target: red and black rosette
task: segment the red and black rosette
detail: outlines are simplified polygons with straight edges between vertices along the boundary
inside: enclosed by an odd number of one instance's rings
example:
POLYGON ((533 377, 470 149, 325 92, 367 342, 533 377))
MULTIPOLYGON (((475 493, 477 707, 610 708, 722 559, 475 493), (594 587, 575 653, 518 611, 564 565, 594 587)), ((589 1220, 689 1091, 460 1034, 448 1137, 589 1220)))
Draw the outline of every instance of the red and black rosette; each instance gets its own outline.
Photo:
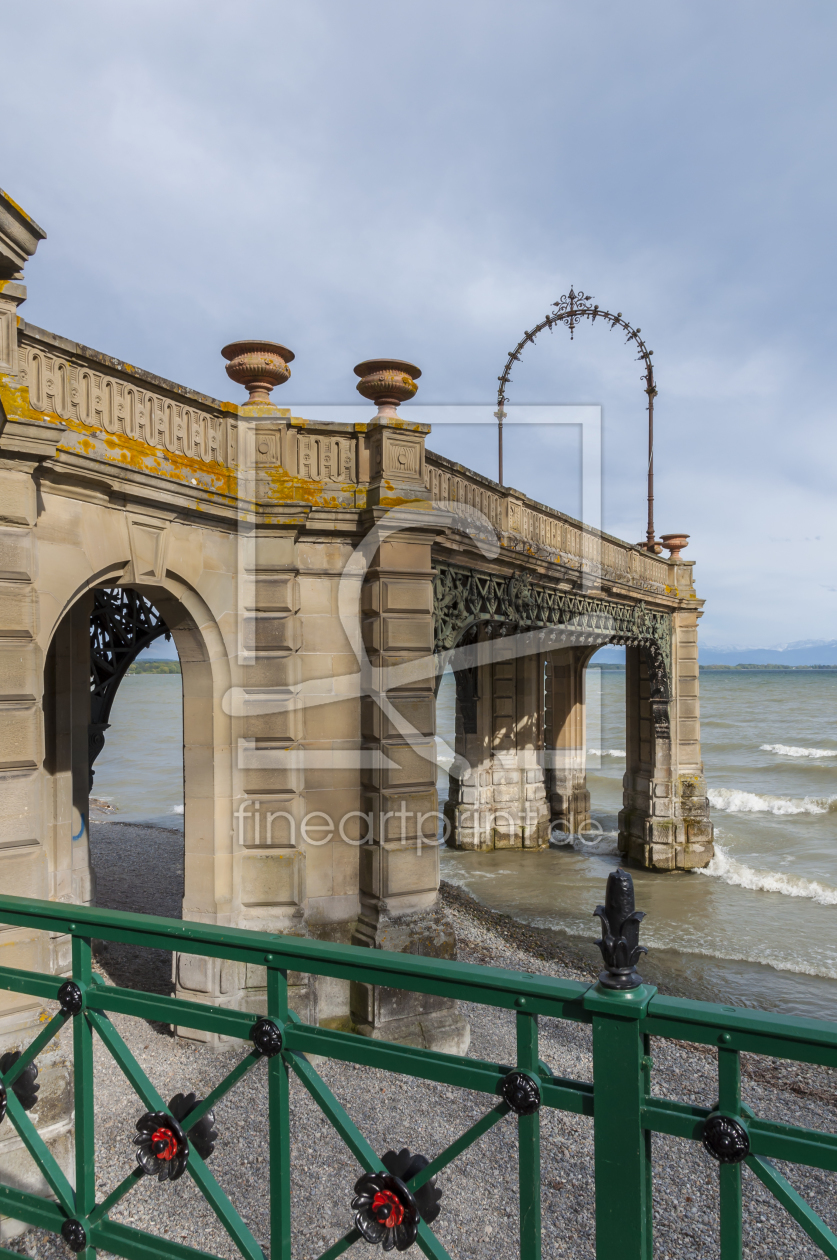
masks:
POLYGON ((415 1242, 420 1219, 430 1223, 439 1215, 439 1202, 442 1194, 433 1178, 413 1194, 404 1183, 428 1165, 429 1161, 422 1154, 413 1155, 405 1148, 398 1153, 388 1150, 381 1159, 388 1171, 384 1173, 365 1174, 354 1186, 355 1196, 352 1202, 356 1226, 367 1243, 382 1245, 384 1251, 405 1251, 415 1242))
POLYGON ((179 1179, 187 1168, 190 1143, 203 1160, 213 1153, 217 1133, 214 1128, 214 1112, 210 1111, 188 1131, 188 1139, 182 1123, 199 1102, 193 1092, 186 1095, 178 1093, 169 1101, 169 1113, 163 1112, 146 1113, 136 1124, 138 1134, 133 1140, 138 1149, 136 1155, 138 1164, 147 1175, 156 1176, 159 1181, 174 1181, 179 1179))

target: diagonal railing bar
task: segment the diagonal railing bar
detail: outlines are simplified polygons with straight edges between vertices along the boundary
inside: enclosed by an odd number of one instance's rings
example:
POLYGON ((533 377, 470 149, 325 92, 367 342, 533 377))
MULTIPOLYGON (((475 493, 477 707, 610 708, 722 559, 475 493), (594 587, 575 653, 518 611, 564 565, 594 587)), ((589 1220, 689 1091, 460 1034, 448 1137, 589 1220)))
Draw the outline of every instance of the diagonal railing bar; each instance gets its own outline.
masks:
MULTIPOLYGON (((223 1190, 192 1145, 186 1170, 195 1182, 229 1236, 247 1260, 263 1260, 263 1251, 223 1190)), ((168 1112, 168 1107, 104 1013, 87 1012, 89 1019, 135 1091, 149 1110, 168 1112)))
MULTIPOLYGON (((285 1055, 295 1073, 326 1117, 358 1160, 366 1172, 387 1172, 385 1165, 320 1076, 307 1061, 288 1051, 285 1055)), ((420 1219, 416 1241, 423 1252, 432 1260, 451 1260, 450 1256, 424 1221, 420 1219)))
POLYGON ((226 1194, 193 1146, 189 1153, 189 1159, 186 1170, 196 1184, 221 1224, 246 1260, 264 1260, 264 1252, 226 1194))
POLYGON ((260 1050, 254 1049, 242 1059, 205 1099, 201 1100, 186 1116, 181 1123, 187 1133, 243 1078, 254 1066, 264 1058, 260 1050))
POLYGON ((93 1246, 130 1260, 222 1260, 216 1254, 196 1249, 174 1240, 144 1232, 121 1222, 102 1220, 91 1228, 93 1246))
POLYGON ((86 1017, 105 1045, 130 1084, 149 1111, 169 1111, 166 1104, 105 1014, 88 1010, 86 1017))
POLYGON ((377 1153, 354 1123, 341 1104, 319 1075, 305 1059, 291 1052, 283 1052, 285 1058, 298 1078, 358 1161, 367 1173, 379 1173, 387 1171, 377 1153))
POLYGON ((0 1076, 7 1087, 11 1087, 25 1069, 38 1055, 51 1040, 59 1033, 69 1017, 65 1012, 60 1011, 52 1017, 39 1034, 4 1075, 0 1076))
POLYGON ((64 1210, 71 1216, 75 1213, 75 1195, 73 1189, 49 1148, 12 1090, 7 1092, 7 1114, 18 1134, 64 1210))
POLYGON ((422 1170, 407 1181, 408 1188, 414 1193, 476 1141, 508 1114, 511 1109, 507 1103, 501 1102, 498 1106, 482 1117, 464 1133, 446 1148, 422 1170))
POLYGON ((773 1167, 772 1163, 759 1157, 751 1156, 744 1161, 747 1165, 830 1260, 837 1260, 837 1236, 826 1225, 781 1173, 773 1167))
POLYGON ((335 1260, 351 1247, 354 1243, 362 1238, 360 1231, 355 1227, 350 1230, 340 1239, 331 1246, 326 1252, 322 1253, 318 1260, 335 1260))
POLYGON ((144 1178, 145 1172, 137 1165, 101 1203, 96 1205, 88 1218, 91 1225, 106 1217, 113 1207, 124 1198, 127 1193, 144 1178))

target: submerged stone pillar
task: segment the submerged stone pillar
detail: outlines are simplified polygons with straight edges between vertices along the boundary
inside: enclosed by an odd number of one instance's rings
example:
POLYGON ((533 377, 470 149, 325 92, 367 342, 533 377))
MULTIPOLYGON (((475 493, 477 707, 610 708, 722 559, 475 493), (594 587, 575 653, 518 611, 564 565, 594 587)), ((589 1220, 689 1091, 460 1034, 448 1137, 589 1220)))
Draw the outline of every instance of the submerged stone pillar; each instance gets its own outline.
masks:
POLYGON ((548 796, 553 827, 562 835, 577 835, 590 825, 590 796, 586 782, 586 708, 585 683, 587 662, 596 648, 572 646, 553 650, 547 654, 545 668, 545 740, 548 796))
POLYGON ((478 645, 477 696, 472 714, 467 705, 467 682, 457 681, 457 753, 469 767, 457 766, 451 776, 450 794, 445 813, 449 826, 448 845, 465 849, 540 848, 549 842, 549 811, 544 783, 543 728, 543 657, 541 653, 517 654, 514 638, 493 640, 478 645))
MULTIPOLYGON (((667 706, 653 695, 650 667, 640 648, 626 648, 626 771, 623 782, 623 807, 619 815, 619 851, 649 870, 686 870, 706 866, 713 856, 713 834, 700 749, 697 626, 699 611, 686 608, 672 612, 671 697, 667 706)), ((680 561, 675 572, 678 589, 691 589, 691 562, 680 561)))

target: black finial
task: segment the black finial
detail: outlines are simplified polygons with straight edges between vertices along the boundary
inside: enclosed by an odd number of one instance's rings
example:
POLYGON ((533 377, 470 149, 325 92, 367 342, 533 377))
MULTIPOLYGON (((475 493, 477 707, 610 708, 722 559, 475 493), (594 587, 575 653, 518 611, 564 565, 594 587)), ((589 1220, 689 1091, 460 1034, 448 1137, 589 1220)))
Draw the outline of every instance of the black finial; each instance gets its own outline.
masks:
POLYGON ((600 973, 599 980, 603 987, 618 990, 629 990, 640 986, 643 982, 635 967, 640 955, 648 951, 638 943, 640 921, 645 917, 644 912, 635 910, 634 891, 632 878, 626 870, 619 868, 609 875, 607 880, 605 906, 596 906, 594 913, 602 922, 602 939, 596 942, 600 949, 605 963, 605 970, 600 973))

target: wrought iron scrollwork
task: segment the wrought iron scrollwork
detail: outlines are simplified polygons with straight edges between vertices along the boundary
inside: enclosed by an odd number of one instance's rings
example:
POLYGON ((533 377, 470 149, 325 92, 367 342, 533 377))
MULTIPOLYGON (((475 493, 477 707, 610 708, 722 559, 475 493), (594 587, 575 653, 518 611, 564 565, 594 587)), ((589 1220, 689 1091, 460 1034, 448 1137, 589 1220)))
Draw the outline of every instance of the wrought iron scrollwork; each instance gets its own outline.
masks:
POLYGON ((668 709, 670 694, 672 628, 670 614, 651 609, 643 603, 629 604, 567 592, 544 582, 533 580, 525 570, 507 575, 481 572, 438 562, 434 584, 435 653, 442 654, 460 644, 477 627, 490 634, 514 633, 531 629, 562 626, 574 632, 575 642, 610 643, 641 648, 651 677, 651 706, 658 737, 670 735, 668 709))
POLYGON ((88 731, 88 763, 90 767, 90 788, 93 782, 93 763, 103 748, 111 708, 118 686, 139 653, 160 637, 170 638, 170 630, 158 610, 140 593, 126 588, 96 589, 90 621, 90 667, 91 713, 88 731))

